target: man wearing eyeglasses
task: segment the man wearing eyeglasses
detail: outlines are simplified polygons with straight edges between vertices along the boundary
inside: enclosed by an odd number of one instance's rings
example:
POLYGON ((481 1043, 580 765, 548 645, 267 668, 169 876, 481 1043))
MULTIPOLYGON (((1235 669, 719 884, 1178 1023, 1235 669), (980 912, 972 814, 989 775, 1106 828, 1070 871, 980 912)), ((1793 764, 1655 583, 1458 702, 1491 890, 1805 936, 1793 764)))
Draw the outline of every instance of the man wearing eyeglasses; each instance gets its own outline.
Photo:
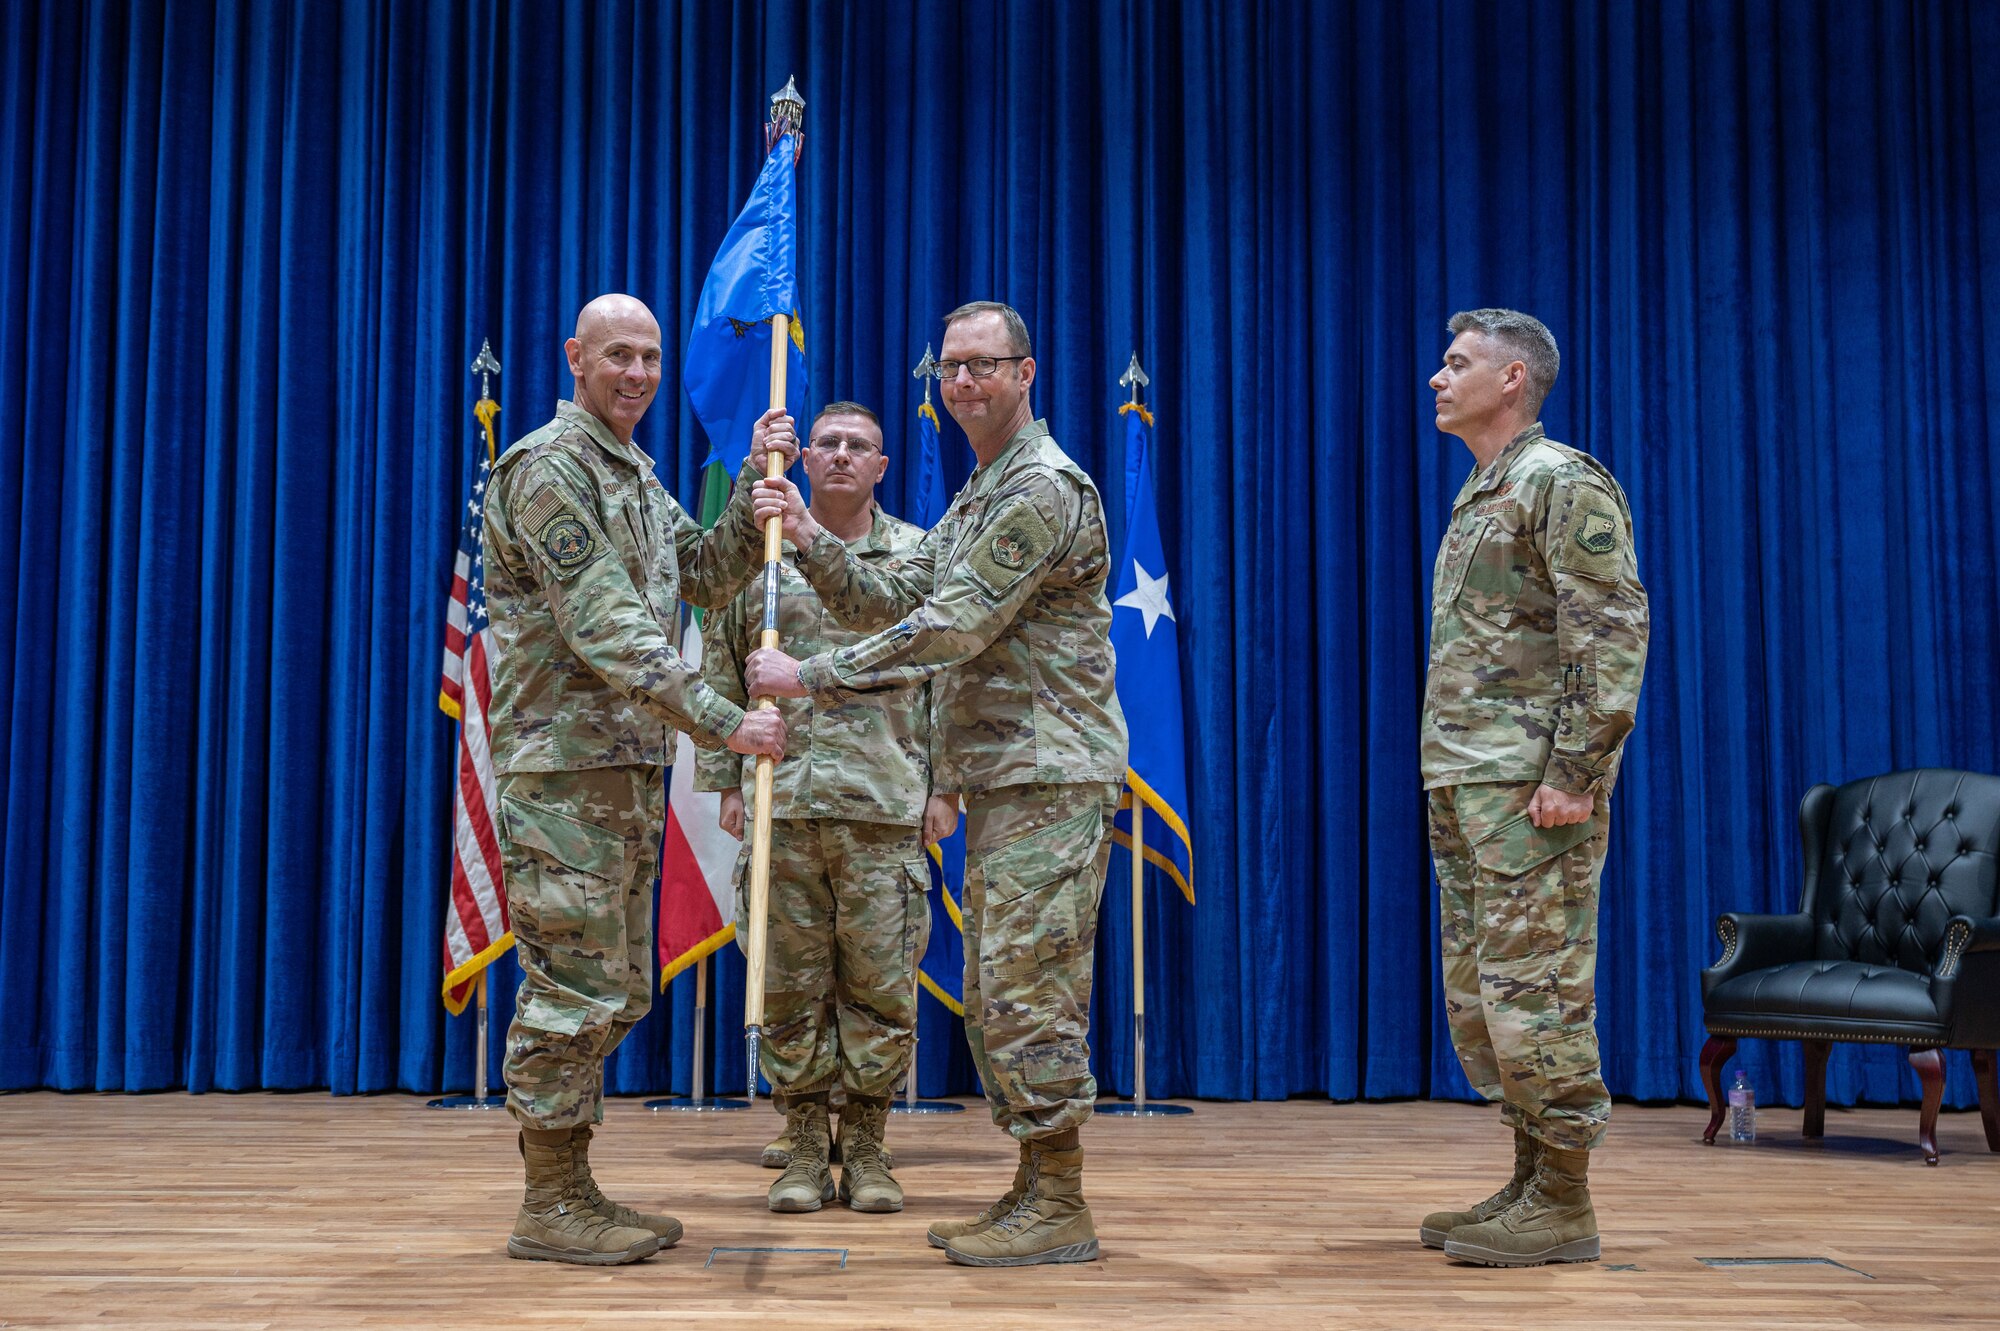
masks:
MULTIPOLYGON (((911 1059, 916 1018, 914 974, 930 933, 924 843, 950 835, 958 818, 957 798, 929 796, 929 690, 923 687, 825 699, 785 698, 779 704, 788 746, 775 771, 771 836, 765 1034, 759 1061, 787 1123, 784 1138, 766 1151, 783 1155, 784 1172, 769 1189, 767 1204, 775 1212, 815 1212, 836 1193, 830 1165, 829 1094, 837 1084, 845 1094, 839 1122, 840 1198, 858 1212, 896 1212, 904 1203, 883 1142, 890 1098, 911 1059)), ((825 539, 872 568, 915 550, 924 532, 881 511, 873 492, 888 467, 878 417, 859 402, 837 401, 817 413, 803 457, 812 486, 810 510, 825 539)), ((749 587, 706 627, 703 664, 704 681, 738 706, 748 706, 743 664, 762 634, 762 581, 749 587)), ((865 635, 840 626, 795 568, 783 568, 778 625, 782 642, 803 655, 858 643, 865 635)), ((722 792, 720 824, 732 836, 742 837, 746 797, 756 765, 720 750, 697 755, 696 788, 722 792)), ((737 869, 737 938, 746 940, 747 845, 737 869)))
POLYGON ((757 520, 782 515, 798 567, 836 616, 873 637, 799 660, 778 649, 758 649, 746 661, 747 691, 830 703, 933 683, 934 789, 963 794, 968 821, 965 923, 967 1034, 996 1122, 1019 1143, 1019 1164, 1009 1191, 976 1218, 931 1225, 928 1240, 962 1265, 1003 1266, 1094 1260, 1099 1246, 1081 1187, 1080 1129, 1095 1103, 1087 1040, 1097 912, 1127 749, 1126 727, 1115 695, 1105 582, 1110 562, 1101 500, 1094 485, 1029 410, 1036 365, 1020 314, 996 302, 974 302, 949 314, 938 374, 946 405, 967 435, 979 466, 917 549, 888 565, 871 565, 823 533, 793 487, 782 479, 756 488, 757 520))

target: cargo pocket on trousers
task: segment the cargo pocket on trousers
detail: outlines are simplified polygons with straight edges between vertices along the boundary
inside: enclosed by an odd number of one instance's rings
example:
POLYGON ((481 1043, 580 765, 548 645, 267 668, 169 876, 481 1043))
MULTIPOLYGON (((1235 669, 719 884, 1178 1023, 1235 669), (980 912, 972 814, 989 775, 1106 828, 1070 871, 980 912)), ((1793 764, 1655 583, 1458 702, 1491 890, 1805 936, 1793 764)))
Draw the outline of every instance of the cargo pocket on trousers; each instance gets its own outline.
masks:
POLYGON ((582 1027, 590 1010, 589 1005, 564 1002, 544 993, 535 993, 518 1011, 517 1018, 522 1026, 554 1035, 575 1036, 582 1027))
POLYGON ((1546 1080, 1553 1082, 1566 1082, 1589 1078, 1599 1074, 1600 1054, 1598 1042, 1594 1029, 1586 1027, 1579 1030, 1564 1030, 1536 1041, 1536 1055, 1539 1071, 1546 1080))
POLYGON ((528 943, 581 956, 600 957, 617 944, 622 931, 623 905, 618 899, 625 872, 627 850, 623 837, 528 801, 502 796, 500 806, 505 836, 511 848, 531 850, 538 862, 533 883, 508 883, 514 931, 528 943))
POLYGON ((1483 909, 1476 923, 1483 956, 1518 957, 1553 951, 1570 942, 1575 902, 1567 866, 1552 862, 1596 835, 1603 825, 1597 816, 1576 824, 1543 828, 1535 827, 1525 812, 1493 828, 1470 847, 1481 874, 1480 892, 1483 909))
POLYGON ((1043 1087, 1058 1087, 1081 1081, 1089 1075, 1088 1052, 1084 1041, 1072 1039, 1032 1046, 1019 1052, 1019 1065, 1021 1080, 1028 1085, 1043 1087))
POLYGON ((1097 883, 1084 883, 1081 890, 1072 890, 1073 880, 1093 868, 1103 828, 1101 808, 1094 805, 1082 813, 1036 831, 983 857, 979 863, 985 894, 985 912, 981 924, 981 947, 988 957, 987 965, 996 976, 1024 976, 1088 950, 1094 942, 1097 883))

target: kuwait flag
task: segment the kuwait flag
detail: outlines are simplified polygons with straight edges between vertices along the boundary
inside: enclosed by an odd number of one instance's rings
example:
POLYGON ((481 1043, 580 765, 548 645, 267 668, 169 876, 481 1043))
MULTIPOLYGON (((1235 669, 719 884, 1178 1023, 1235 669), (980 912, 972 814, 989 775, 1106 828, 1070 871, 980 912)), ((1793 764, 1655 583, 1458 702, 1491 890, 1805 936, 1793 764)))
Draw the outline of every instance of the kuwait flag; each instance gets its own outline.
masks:
MULTIPOLYGON (((662 872, 657 917, 657 945, 662 991, 676 975, 734 939, 733 874, 741 842, 718 828, 720 794, 694 790, 695 745, 682 733, 670 773, 668 815, 662 846, 662 872)), ((726 504, 731 480, 719 462, 706 469, 699 518, 704 529, 713 526, 726 504)), ((698 666, 703 652, 698 611, 684 631, 681 652, 688 662, 698 666)))

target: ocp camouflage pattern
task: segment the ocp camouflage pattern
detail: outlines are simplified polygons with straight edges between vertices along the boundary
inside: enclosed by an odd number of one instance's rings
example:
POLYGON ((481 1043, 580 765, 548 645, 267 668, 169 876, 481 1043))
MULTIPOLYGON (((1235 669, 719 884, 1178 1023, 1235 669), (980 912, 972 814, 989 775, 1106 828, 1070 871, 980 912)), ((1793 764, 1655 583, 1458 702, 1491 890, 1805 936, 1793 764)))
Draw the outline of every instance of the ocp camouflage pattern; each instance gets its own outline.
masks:
MULTIPOLYGON (((774 772, 773 812, 779 819, 840 818, 915 826, 920 824, 929 790, 930 687, 921 687, 777 700, 787 731, 786 752, 774 772)), ((748 705, 743 680, 744 660, 762 641, 763 585, 761 577, 704 625, 702 675, 709 687, 738 706, 748 705)), ((802 575, 788 562, 782 565, 778 627, 782 649, 800 659, 860 641, 866 635, 840 625, 802 575)), ((877 568, 915 549, 923 538, 923 530, 886 514, 876 505, 870 532, 846 547, 856 559, 877 568)), ((748 809, 757 763, 729 750, 700 752, 696 761, 696 789, 711 791, 741 788, 748 809)), ((838 544, 830 532, 821 539, 838 544)))
POLYGON ((653 992, 652 895, 658 872, 658 840, 665 814, 664 782, 657 766, 620 766, 571 771, 501 774, 496 815, 510 921, 522 974, 502 1068, 510 1111, 519 1122, 536 1128, 562 1128, 602 1120, 603 1061, 649 1009, 653 992))
POLYGON ((967 870, 964 888, 963 993, 968 1041, 995 1123, 1022 1141, 1053 1136, 1082 1125, 1092 1114, 1097 1086, 1090 1069, 1088 1035, 1098 915, 1120 787, 1116 784, 1014 784, 973 794, 967 800, 967 870))
POLYGON ((796 561, 825 604, 848 626, 874 636, 804 660, 800 677, 818 700, 902 688, 932 680, 932 786, 936 791, 969 793, 1032 782, 1083 783, 1122 781, 1127 757, 1127 729, 1115 692, 1110 608, 1104 590, 1110 562, 1101 500, 1093 483, 1036 421, 1018 433, 995 460, 976 469, 940 521, 914 550, 880 568, 852 555, 836 541, 818 541, 796 561))
POLYGON ((1586 454, 1546 438, 1539 423, 1521 432, 1487 468, 1476 470, 1460 490, 1435 566, 1428 683, 1423 715, 1421 771, 1427 788, 1490 781, 1536 781, 1576 794, 1609 795, 1615 782, 1623 744, 1633 726, 1648 645, 1648 598, 1638 576, 1630 511, 1623 491, 1605 468, 1586 454))
POLYGON ((1538 781, 1452 785, 1430 791, 1430 841, 1440 889, 1441 950, 1447 1021, 1457 1055, 1473 1087, 1488 1100, 1501 1101, 1506 1118, 1561 1149, 1588 1149, 1600 1142, 1611 1103, 1601 1073, 1594 990, 1601 872, 1608 842, 1609 806, 1600 799, 1591 818, 1579 824, 1537 829, 1526 814, 1538 781))
POLYGON ((618 440, 600 421, 572 403, 562 402, 553 421, 513 444, 494 466, 484 501, 483 562, 495 651, 492 667, 492 750, 497 773, 670 763, 673 730, 685 730, 702 747, 720 747, 741 721, 741 709, 709 687, 677 651, 679 601, 710 607, 725 605, 756 571, 759 551, 747 484, 742 479, 714 530, 705 534, 663 488, 643 450, 618 440))
MULTIPOLYGON (((925 852, 918 828, 870 820, 780 817, 773 821, 770 855, 765 1021, 759 1064, 767 1079, 784 1096, 828 1090, 837 1080, 851 1096, 890 1095, 910 1063, 916 1019, 915 968, 927 945, 931 925, 925 852)), ((740 947, 747 945, 748 844, 737 864, 736 938, 740 947)))

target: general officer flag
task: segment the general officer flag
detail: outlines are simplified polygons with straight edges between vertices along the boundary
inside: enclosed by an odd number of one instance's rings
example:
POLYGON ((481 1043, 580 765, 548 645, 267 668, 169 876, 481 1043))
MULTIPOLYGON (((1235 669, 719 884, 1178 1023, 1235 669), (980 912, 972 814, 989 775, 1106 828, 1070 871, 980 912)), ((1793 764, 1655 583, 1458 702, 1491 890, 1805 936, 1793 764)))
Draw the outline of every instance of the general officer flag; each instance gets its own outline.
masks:
POLYGON ((1120 408, 1126 422, 1126 549, 1118 567, 1111 639, 1116 655, 1117 691, 1131 734, 1127 793, 1116 821, 1115 841, 1130 850, 1130 804, 1141 800, 1148 811, 1145 858, 1171 876, 1187 899, 1193 903, 1192 843, 1189 827, 1182 687, 1176 615, 1157 514, 1151 456, 1152 418, 1136 401, 1120 408))
MULTIPOLYGON (((921 985, 956 1015, 964 1015, 962 999, 963 959, 962 920, 958 897, 963 884, 966 849, 963 817, 953 834, 928 850, 929 897, 933 928, 919 975, 921 985)), ((928 399, 919 407, 918 436, 915 464, 912 521, 929 530, 942 518, 948 503, 941 454, 938 417, 928 399)))
POLYGON ((787 314, 792 345, 788 352, 787 407, 793 418, 804 421, 807 388, 803 329, 800 321, 796 261, 797 245, 794 137, 785 135, 773 146, 746 203, 721 244, 702 290, 684 361, 683 382, 695 414, 710 439, 711 451, 703 466, 721 461, 732 477, 748 452, 754 422, 769 406, 772 315, 787 314))

